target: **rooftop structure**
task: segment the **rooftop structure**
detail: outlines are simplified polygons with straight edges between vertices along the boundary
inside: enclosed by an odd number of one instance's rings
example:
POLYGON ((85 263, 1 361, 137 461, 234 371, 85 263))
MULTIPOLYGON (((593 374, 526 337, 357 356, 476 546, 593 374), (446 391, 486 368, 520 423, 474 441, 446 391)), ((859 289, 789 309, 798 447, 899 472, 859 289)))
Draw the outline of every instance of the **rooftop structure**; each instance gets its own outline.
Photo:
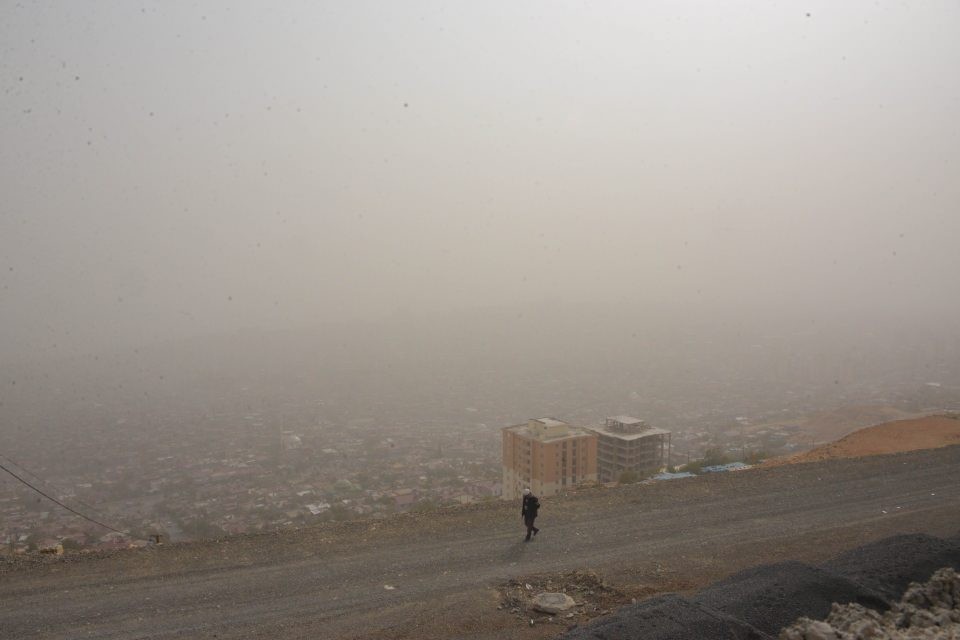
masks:
POLYGON ((621 415, 621 416, 608 417, 605 421, 606 426, 621 429, 642 429, 646 428, 646 423, 642 420, 634 417, 621 415))
POLYGON ((540 439, 549 439, 567 437, 571 434, 571 429, 570 425, 554 418, 545 417, 528 420, 527 428, 531 435, 540 439))
POLYGON ((594 426, 589 429, 598 436, 598 474, 601 482, 617 482, 623 472, 632 471, 640 477, 648 477, 658 472, 664 467, 669 456, 671 433, 667 430, 651 427, 642 420, 631 416, 607 417, 603 425, 594 426))

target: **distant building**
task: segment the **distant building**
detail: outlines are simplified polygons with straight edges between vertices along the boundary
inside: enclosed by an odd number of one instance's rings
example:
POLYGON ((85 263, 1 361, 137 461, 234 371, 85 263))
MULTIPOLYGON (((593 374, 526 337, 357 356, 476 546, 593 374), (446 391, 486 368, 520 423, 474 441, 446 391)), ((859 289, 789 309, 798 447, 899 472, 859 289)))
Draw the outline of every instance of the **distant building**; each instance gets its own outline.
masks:
POLYGON ((671 442, 671 433, 665 430, 648 426, 643 420, 628 416, 607 417, 603 425, 588 428, 598 436, 598 473, 601 482, 613 482, 618 480, 624 471, 633 471, 640 477, 649 477, 659 472, 666 466, 671 442))
POLYGON ((295 450, 301 448, 302 444, 302 441, 300 437, 292 431, 283 431, 281 435, 281 446, 282 450, 287 451, 295 450))
POLYGON ((502 428, 503 499, 512 500, 521 497, 523 488, 528 487, 538 496, 545 497, 555 495, 566 488, 597 480, 597 435, 552 418, 529 419, 528 423, 502 428))
POLYGON ((417 493, 412 489, 406 488, 408 489, 399 489, 393 492, 392 496, 394 500, 394 506, 399 510, 406 510, 413 506, 417 501, 418 497, 417 493))

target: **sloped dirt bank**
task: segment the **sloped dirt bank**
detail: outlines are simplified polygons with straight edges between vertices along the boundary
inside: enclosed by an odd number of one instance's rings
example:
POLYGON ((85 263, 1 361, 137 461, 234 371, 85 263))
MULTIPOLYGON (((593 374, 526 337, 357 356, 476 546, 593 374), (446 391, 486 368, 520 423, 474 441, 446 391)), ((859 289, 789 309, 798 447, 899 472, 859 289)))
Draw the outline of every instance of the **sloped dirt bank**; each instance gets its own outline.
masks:
POLYGON ((629 638, 672 640, 747 638, 780 638, 784 640, 812 640, 868 638, 955 637, 947 635, 881 635, 908 626, 946 633, 960 616, 955 610, 960 600, 960 585, 953 570, 960 568, 960 547, 955 540, 920 534, 894 536, 848 551, 818 566, 797 562, 785 562, 749 568, 705 588, 692 597, 662 596, 617 610, 614 614, 595 620, 562 636, 566 640, 625 640, 629 638), (947 567, 925 585, 918 585, 917 580, 926 580, 941 567, 947 567), (907 594, 899 604, 890 595, 903 593, 907 587, 907 594), (868 635, 856 635, 862 627, 868 635), (826 623, 815 620, 829 616, 826 623))

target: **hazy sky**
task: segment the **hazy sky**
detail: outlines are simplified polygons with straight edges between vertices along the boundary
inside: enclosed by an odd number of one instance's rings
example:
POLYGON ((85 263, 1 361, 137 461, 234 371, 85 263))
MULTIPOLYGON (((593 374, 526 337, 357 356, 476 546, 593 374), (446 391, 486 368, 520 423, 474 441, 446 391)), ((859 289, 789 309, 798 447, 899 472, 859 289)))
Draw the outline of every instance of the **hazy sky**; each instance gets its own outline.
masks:
POLYGON ((0 357, 64 352, 245 328, 289 328, 330 320, 452 313, 487 306, 618 304, 632 312, 666 307, 705 313, 738 308, 841 308, 864 314, 914 308, 960 318, 960 4, 953 2, 345 2, 127 2, 0 2, 0 20, 0 357))

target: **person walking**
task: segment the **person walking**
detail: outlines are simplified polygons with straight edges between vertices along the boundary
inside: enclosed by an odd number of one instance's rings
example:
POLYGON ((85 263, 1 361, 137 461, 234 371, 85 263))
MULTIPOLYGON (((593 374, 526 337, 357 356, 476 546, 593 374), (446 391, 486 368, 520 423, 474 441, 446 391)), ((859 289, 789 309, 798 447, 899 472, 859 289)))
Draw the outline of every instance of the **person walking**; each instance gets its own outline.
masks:
POLYGON ((539 499, 533 494, 528 487, 523 490, 523 497, 521 514, 527 530, 525 541, 531 541, 531 534, 535 536, 540 531, 535 525, 535 520, 537 516, 540 505, 539 499))

